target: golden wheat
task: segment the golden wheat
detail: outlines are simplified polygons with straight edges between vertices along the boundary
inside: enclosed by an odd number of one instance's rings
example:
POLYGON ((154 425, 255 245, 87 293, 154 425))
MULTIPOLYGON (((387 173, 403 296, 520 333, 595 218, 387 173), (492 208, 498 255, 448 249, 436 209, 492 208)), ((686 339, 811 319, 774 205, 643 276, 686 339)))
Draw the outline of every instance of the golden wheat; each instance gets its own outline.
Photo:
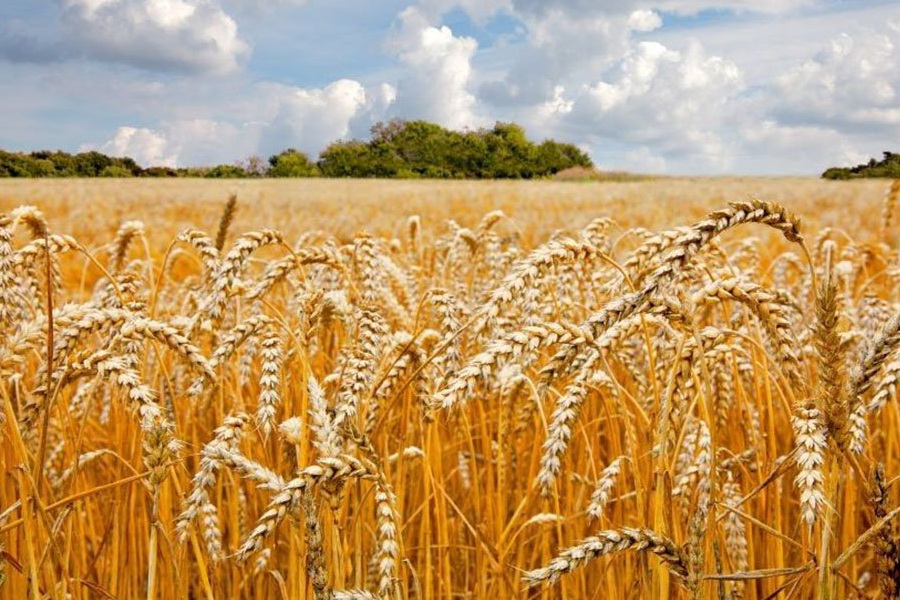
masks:
MULTIPOLYGON (((374 205, 324 221, 328 204, 288 205, 274 199, 253 206, 231 190, 214 237, 204 233, 225 194, 182 207, 174 230, 158 215, 134 208, 91 229, 77 220, 79 206, 56 206, 42 183, 26 203, 0 200, 0 467, 0 595, 12 598, 280 599, 523 598, 898 598, 900 410, 894 400, 900 373, 900 252, 888 234, 897 192, 866 184, 753 183, 772 200, 740 199, 743 190, 720 183, 672 181, 590 188, 597 194, 642 190, 628 201, 589 198, 574 184, 555 203, 526 197, 559 187, 484 184, 491 197, 374 205), (710 201, 683 203, 684 215, 652 209, 661 184, 666 194, 703 192, 710 201), (884 210, 842 212, 840 201, 852 192, 884 210), (784 190, 813 190, 816 209, 784 190), (725 188, 736 201, 717 207, 725 188), (793 212, 814 217, 804 227, 793 212), (503 199, 511 189, 526 199, 503 199)), ((474 188, 447 183, 443 193, 470 194, 474 188)))

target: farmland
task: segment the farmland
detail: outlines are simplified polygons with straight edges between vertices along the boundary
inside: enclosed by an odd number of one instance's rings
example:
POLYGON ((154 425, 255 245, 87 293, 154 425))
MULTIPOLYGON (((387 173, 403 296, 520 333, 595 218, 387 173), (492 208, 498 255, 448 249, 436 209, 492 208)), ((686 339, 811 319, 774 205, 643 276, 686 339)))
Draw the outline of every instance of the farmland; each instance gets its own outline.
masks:
POLYGON ((900 260, 890 181, 831 182, 798 178, 677 178, 625 183, 330 181, 247 182, 95 180, 0 181, 0 510, 3 598, 287 599, 324 598, 900 598, 900 540, 894 520, 900 506, 900 414, 895 397, 900 371, 900 260))

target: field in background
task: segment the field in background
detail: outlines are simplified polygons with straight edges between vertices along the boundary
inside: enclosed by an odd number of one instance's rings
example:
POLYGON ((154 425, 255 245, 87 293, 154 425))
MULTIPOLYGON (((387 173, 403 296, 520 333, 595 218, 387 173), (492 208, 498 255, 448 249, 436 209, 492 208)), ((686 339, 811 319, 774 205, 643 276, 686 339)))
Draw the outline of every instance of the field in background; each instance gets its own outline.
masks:
POLYGON ((490 210, 503 210, 523 233, 540 241, 559 228, 578 227, 598 216, 611 216, 625 228, 639 226, 654 229, 686 224, 714 207, 752 196, 785 204, 813 225, 842 226, 855 233, 876 225, 886 184, 881 179, 838 183, 809 178, 674 178, 640 182, 606 183, 534 181, 475 181, 453 182, 430 181, 304 180, 219 181, 195 180, 0 180, 0 210, 8 211, 20 204, 38 204, 48 216, 66 218, 65 231, 88 243, 106 243, 124 219, 141 219, 156 246, 168 244, 173 235, 189 227, 215 228, 223 200, 236 192, 242 207, 236 215, 235 231, 277 226, 292 238, 305 231, 321 229, 345 238, 363 229, 375 235, 402 236, 407 217, 418 213, 427 227, 440 227, 448 218, 470 226, 490 210))
POLYGON ((637 599, 900 598, 900 537, 893 519, 900 511, 900 410, 894 397, 900 374, 900 271, 893 202, 885 181, 832 182, 797 178, 677 178, 623 183, 541 182, 0 180, 0 316, 0 598, 84 599, 579 598, 637 599), (222 207, 232 193, 238 198, 233 221, 221 228, 222 207), (48 296, 55 309, 52 329, 46 320, 48 296), (45 227, 53 257, 46 265, 45 227))

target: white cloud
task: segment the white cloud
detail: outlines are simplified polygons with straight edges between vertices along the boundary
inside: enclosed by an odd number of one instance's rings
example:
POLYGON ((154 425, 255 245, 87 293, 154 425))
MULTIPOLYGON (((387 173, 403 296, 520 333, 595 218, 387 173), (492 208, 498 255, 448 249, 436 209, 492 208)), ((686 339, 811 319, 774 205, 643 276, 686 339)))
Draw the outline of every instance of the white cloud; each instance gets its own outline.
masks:
POLYGON ((828 166, 851 166, 869 159, 858 151, 854 143, 837 132, 824 126, 791 126, 757 115, 742 120, 739 129, 741 167, 746 170, 774 173, 814 173, 822 171, 828 166))
POLYGON ((183 78, 152 82, 135 78, 136 73, 128 70, 113 71, 104 87, 81 86, 77 81, 85 76, 72 72, 73 85, 57 90, 59 94, 78 95, 83 104, 93 106, 107 102, 108 119, 121 126, 108 139, 94 138, 88 147, 123 155, 130 155, 143 165, 197 166, 215 164, 231 164, 256 153, 265 157, 290 147, 298 148, 315 158, 324 147, 335 140, 353 137, 367 138, 372 123, 387 118, 396 94, 395 87, 385 83, 365 86, 354 80, 339 80, 321 88, 305 88, 267 82, 253 82, 243 77, 210 80, 198 89, 195 81, 183 78), (160 115, 155 121, 146 117, 132 118, 108 101, 111 95, 121 98, 139 115, 160 115))
POLYGON ((631 30, 639 32, 648 32, 653 31, 661 27, 663 23, 661 18, 655 11, 642 9, 633 11, 628 18, 628 26, 631 30))
POLYGON ((437 27, 431 26, 426 16, 415 7, 409 7, 400 14, 400 26, 389 45, 406 69, 398 84, 395 112, 406 118, 419 118, 433 121, 451 128, 460 128, 477 124, 480 120, 475 114, 476 98, 468 88, 472 70, 471 61, 477 47, 477 42, 471 38, 455 36, 448 26, 437 27))
POLYGON ((98 145, 84 145, 81 149, 96 149, 113 156, 130 156, 143 166, 164 166, 173 167, 200 166, 216 164, 230 164, 257 152, 260 129, 260 124, 250 123, 240 125, 207 119, 188 119, 161 123, 159 127, 155 129, 120 126, 112 138, 98 145))
POLYGON ((826 123, 840 130, 851 132, 860 128, 889 127, 900 133, 900 70, 896 67, 900 60, 900 27, 889 26, 883 31, 853 35, 842 34, 832 40, 829 45, 814 57, 776 79, 775 86, 781 97, 781 102, 774 112, 790 123, 826 123))
POLYGON ((890 148, 900 137, 900 29, 898 4, 862 4, 837 8, 820 0, 553 0, 401 0, 362 8, 355 0, 330 0, 329 4, 291 0, 52 0, 34 18, 26 0, 0 2, 0 79, 8 83, 0 103, 13 118, 0 134, 6 146, 75 148, 85 138, 112 154, 131 154, 143 164, 217 164, 295 146, 314 156, 335 138, 366 138, 372 123, 392 117, 429 119, 451 127, 480 126, 498 120, 522 123, 532 138, 551 137, 586 147, 603 167, 674 172, 819 172, 828 165, 852 162, 890 148), (325 31, 313 42, 291 32, 300 15, 325 31), (711 8, 722 11, 715 19, 681 19, 673 28, 665 15, 692 15, 711 8), (472 19, 475 42, 456 25, 462 12, 472 19), (195 74, 235 72, 232 76, 197 78, 195 74), (109 68, 110 61, 142 67, 138 69, 109 68), (252 38, 256 61, 246 62, 252 38), (66 114, 64 124, 46 115, 66 114), (110 139, 97 137, 98 122, 110 139), (384 39, 384 28, 393 18, 395 24, 384 39))
POLYGON ((169 153, 171 149, 167 139, 159 133, 146 128, 139 128, 124 126, 118 129, 113 137, 99 147, 100 151, 112 156, 122 157, 129 156, 143 166, 160 166, 173 167, 177 166, 177 156, 169 153))
POLYGON ((730 166, 723 133, 732 114, 733 101, 741 88, 740 72, 734 64, 720 57, 709 56, 695 40, 684 52, 675 51, 655 42, 639 42, 619 63, 606 80, 582 88, 567 119, 568 130, 582 130, 599 137, 598 144, 607 139, 654 147, 657 154, 689 161, 705 169, 722 170, 730 166))
POLYGON ((249 53, 249 45, 238 36, 237 23, 212 0, 62 0, 63 9, 62 22, 72 45, 89 57, 128 64, 150 69, 222 73, 236 70, 241 62, 249 53))
POLYGON ((365 121, 376 120, 396 98, 396 91, 389 85, 377 86, 368 91, 360 82, 343 79, 334 82, 322 89, 287 88, 280 92, 277 113, 264 129, 260 149, 265 153, 276 152, 291 147, 304 151, 314 157, 331 142, 348 137, 356 123, 358 129, 362 122, 366 130, 371 123, 365 121))
POLYGON ((523 43, 517 44, 507 71, 480 86, 480 94, 485 101, 499 108, 515 106, 538 105, 552 100, 558 86, 573 87, 595 78, 628 51, 632 43, 632 30, 648 31, 656 28, 661 20, 654 11, 640 8, 638 0, 615 0, 607 2, 596 2, 592 0, 568 0, 550 3, 537 0, 513 0, 512 13, 525 30, 523 43))

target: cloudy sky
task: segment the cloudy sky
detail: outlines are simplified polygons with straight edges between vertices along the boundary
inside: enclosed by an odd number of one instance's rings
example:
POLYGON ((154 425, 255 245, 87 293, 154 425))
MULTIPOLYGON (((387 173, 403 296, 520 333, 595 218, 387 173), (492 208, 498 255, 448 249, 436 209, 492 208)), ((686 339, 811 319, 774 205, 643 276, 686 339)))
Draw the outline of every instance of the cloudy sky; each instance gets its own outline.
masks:
POLYGON ((395 117, 431 120, 453 128, 489 126, 498 120, 519 122, 535 140, 550 137, 582 146, 600 167, 680 174, 818 174, 828 165, 857 163, 884 150, 900 151, 900 1, 869 0, 0 0, 0 147, 10 150, 95 148, 114 155, 132 155, 139 163, 183 166, 233 162, 253 154, 266 156, 292 146, 314 155, 332 140, 366 136, 372 123, 395 117))

